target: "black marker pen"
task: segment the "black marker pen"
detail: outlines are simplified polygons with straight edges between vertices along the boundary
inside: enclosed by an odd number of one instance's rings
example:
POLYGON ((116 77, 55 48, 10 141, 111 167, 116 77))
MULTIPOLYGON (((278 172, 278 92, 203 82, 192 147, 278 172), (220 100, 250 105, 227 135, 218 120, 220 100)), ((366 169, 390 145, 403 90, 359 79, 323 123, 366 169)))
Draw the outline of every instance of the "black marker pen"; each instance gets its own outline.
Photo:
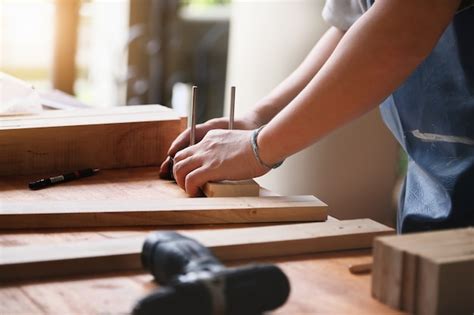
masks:
POLYGON ((67 182, 73 180, 91 176, 97 173, 100 169, 93 169, 89 168, 65 174, 42 179, 32 182, 28 185, 31 190, 37 190, 55 185, 59 183, 67 182))

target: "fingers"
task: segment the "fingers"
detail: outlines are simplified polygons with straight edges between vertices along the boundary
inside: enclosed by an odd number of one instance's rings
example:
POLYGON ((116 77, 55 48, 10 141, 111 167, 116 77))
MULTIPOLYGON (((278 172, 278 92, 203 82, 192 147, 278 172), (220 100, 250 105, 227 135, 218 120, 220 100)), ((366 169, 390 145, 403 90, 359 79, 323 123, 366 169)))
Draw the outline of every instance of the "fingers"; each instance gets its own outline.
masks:
MULTIPOLYGON (((162 165, 160 173, 165 174, 169 174, 171 170, 178 185, 187 192, 190 196, 197 196, 200 192, 200 187, 209 181, 227 179, 240 179, 249 178, 265 174, 261 170, 257 169, 259 165, 254 160, 252 150, 248 140, 251 131, 229 131, 210 129, 198 144, 184 148, 174 153, 174 166, 171 166, 171 158, 167 159, 162 165), (246 167, 238 167, 242 165, 246 165, 246 167), (251 167, 254 163, 256 167, 251 167)), ((185 134, 175 141, 175 145, 183 143, 185 134)))
POLYGON ((201 187, 207 182, 211 180, 215 180, 214 172, 206 165, 204 156, 189 156, 175 163, 173 169, 174 177, 178 185, 188 193, 191 197, 199 196, 201 193, 201 187))
POLYGON ((203 166, 199 168, 195 169, 186 176, 185 181, 185 190, 190 196, 195 197, 201 195, 201 188, 205 183, 214 179, 211 172, 203 166))
POLYGON ((196 157, 192 156, 175 163, 173 170, 174 177, 177 183, 182 189, 186 190, 185 187, 185 181, 188 174, 203 165, 202 164, 203 160, 198 157, 196 157))
POLYGON ((178 136, 173 142, 170 147, 168 151, 168 155, 172 157, 179 151, 188 146, 189 145, 190 129, 191 128, 188 128, 178 136))
POLYGON ((169 155, 162 164, 161 164, 159 172, 159 177, 163 179, 172 179, 172 174, 173 164, 173 160, 169 155))
POLYGON ((174 164, 176 164, 185 159, 193 155, 195 150, 195 149, 194 145, 193 147, 188 147, 180 151, 175 154, 173 160, 174 160, 174 164))
MULTIPOLYGON (((196 142, 199 142, 206 135, 209 130, 216 129, 220 129, 227 128, 228 123, 226 119, 222 118, 212 119, 202 124, 196 125, 196 142)), ((188 128, 180 134, 173 142, 170 147, 167 154, 173 157, 176 153, 185 148, 189 146, 190 134, 190 128, 188 128)))

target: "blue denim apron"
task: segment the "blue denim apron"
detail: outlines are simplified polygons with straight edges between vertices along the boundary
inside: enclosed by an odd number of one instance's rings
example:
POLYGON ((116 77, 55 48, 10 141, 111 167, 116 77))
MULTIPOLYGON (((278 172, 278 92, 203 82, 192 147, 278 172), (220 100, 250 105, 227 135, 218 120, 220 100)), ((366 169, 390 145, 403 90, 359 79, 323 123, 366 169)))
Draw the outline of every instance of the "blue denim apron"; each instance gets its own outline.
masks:
POLYGON ((383 119, 408 154, 408 171, 400 198, 400 206, 398 214, 398 232, 402 233, 474 225, 474 7, 470 6, 458 12, 430 55, 392 95, 386 99, 380 107, 383 119))

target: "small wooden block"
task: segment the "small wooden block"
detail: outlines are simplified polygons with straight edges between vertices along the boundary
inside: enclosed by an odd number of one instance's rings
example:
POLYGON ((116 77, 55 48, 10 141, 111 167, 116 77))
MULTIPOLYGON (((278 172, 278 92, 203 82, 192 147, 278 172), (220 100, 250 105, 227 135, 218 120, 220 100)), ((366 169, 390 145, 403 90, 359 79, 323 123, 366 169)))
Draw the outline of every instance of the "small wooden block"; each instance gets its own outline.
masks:
POLYGON ((203 190, 204 194, 208 197, 231 197, 254 196, 259 196, 260 191, 260 187, 257 182, 252 179, 248 180, 234 181, 228 181, 228 180, 217 182, 209 182, 204 185, 203 190))

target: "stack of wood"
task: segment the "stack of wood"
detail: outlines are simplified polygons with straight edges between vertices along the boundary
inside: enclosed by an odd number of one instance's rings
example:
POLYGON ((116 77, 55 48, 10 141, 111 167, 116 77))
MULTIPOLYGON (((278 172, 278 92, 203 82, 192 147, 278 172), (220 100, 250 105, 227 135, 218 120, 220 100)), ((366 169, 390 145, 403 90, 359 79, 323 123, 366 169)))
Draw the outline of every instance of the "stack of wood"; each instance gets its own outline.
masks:
POLYGON ((395 308, 416 314, 474 314, 474 228, 466 228, 434 232, 418 233, 400 236, 389 236, 377 238, 374 243, 374 261, 372 283, 372 295, 379 300, 395 308))

